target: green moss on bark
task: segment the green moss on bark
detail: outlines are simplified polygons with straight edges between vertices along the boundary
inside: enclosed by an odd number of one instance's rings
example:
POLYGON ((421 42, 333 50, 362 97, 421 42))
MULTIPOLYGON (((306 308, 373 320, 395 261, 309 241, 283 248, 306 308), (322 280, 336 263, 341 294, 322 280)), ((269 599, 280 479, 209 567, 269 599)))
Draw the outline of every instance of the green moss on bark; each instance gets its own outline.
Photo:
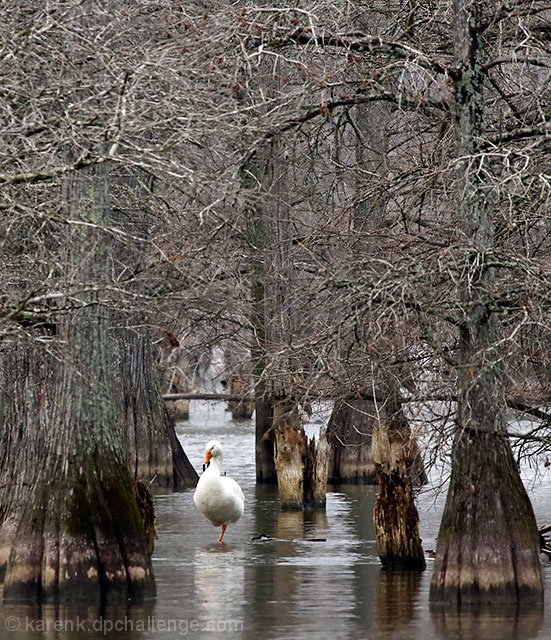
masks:
POLYGON ((501 435, 462 433, 455 447, 451 481, 439 535, 430 596, 432 602, 453 604, 472 603, 496 603, 521 601, 540 603, 542 599, 542 580, 539 556, 539 539, 535 520, 528 497, 520 479, 507 439, 501 435))

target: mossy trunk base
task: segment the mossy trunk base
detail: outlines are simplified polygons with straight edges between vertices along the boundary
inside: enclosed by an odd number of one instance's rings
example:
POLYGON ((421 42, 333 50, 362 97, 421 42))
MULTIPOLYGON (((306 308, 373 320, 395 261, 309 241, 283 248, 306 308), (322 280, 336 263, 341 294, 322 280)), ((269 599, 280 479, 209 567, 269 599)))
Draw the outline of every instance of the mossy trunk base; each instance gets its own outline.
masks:
POLYGON ((439 534, 430 593, 431 602, 437 604, 457 604, 467 603, 488 604, 526 602, 541 603, 543 594, 539 538, 536 523, 530 502, 522 483, 506 437, 483 433, 470 433, 464 431, 455 444, 451 480, 439 534))
POLYGON ((144 523, 132 489, 125 479, 126 471, 122 462, 122 473, 116 473, 111 482, 98 482, 99 473, 97 469, 67 482, 67 490, 56 492, 55 496, 40 490, 30 499, 18 525, 17 536, 12 540, 7 564, 3 597, 5 601, 68 602, 142 600, 156 595, 144 523))

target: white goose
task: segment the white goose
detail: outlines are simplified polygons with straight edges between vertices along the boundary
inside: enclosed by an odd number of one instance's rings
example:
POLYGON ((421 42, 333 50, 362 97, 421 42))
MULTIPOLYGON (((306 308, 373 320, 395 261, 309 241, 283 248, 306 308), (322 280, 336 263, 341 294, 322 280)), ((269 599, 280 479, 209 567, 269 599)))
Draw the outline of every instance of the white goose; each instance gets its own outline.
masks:
POLYGON ((221 468, 223 457, 222 445, 217 440, 211 440, 206 444, 205 462, 208 466, 199 479, 196 488, 193 499, 195 505, 201 512, 213 525, 222 527, 218 542, 223 542, 223 537, 228 524, 237 522, 243 514, 244 508, 244 496, 242 490, 235 480, 221 475, 221 468))

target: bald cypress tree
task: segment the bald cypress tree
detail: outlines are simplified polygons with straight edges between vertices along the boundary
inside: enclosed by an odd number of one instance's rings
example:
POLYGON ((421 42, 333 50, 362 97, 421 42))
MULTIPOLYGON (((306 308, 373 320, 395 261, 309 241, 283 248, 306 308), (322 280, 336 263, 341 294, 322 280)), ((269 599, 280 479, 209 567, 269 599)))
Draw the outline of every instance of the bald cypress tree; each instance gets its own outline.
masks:
POLYGON ((80 283, 80 290, 57 311, 54 335, 40 335, 38 328, 31 340, 16 339, 2 344, 0 390, 2 413, 0 473, 0 561, 6 565, 4 596, 5 600, 66 601, 98 599, 123 600, 152 596, 155 590, 146 533, 123 450, 124 410, 118 394, 118 342, 114 334, 112 315, 102 296, 111 275, 110 248, 102 227, 109 219, 108 182, 104 163, 71 173, 66 184, 65 197, 72 217, 93 224, 74 227, 62 251, 63 278, 80 283))
POLYGON ((455 132, 457 167, 458 202, 457 217, 464 258, 460 289, 463 316, 460 328, 457 417, 450 484, 439 534, 430 598, 435 603, 542 601, 542 587, 538 533, 530 501, 522 484, 506 433, 506 404, 503 386, 503 361, 497 345, 499 328, 497 314, 492 308, 492 287, 495 281, 495 271, 491 264, 494 244, 493 189, 488 157, 484 152, 485 136, 482 3, 454 0, 455 52, 458 65, 455 81, 455 132))

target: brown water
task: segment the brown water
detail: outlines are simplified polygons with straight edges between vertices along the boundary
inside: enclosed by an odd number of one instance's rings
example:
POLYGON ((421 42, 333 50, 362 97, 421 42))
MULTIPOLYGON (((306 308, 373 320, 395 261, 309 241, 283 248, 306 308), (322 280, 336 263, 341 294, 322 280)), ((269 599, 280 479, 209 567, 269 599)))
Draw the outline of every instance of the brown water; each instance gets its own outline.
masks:
MULTIPOLYGON (((200 471, 205 442, 216 437, 224 444, 226 471, 243 486, 247 506, 242 520, 227 529, 224 546, 216 542, 219 532, 196 511, 192 502, 193 490, 156 495, 158 538, 153 559, 158 595, 156 600, 145 605, 114 608, 34 606, 4 604, 0 606, 0 638, 23 640, 42 638, 101 638, 168 640, 179 638, 297 639, 316 638, 388 640, 459 639, 501 640, 551 637, 551 617, 540 609, 496 608, 484 611, 468 610, 460 614, 429 610, 428 601, 431 561, 423 574, 382 572, 376 553, 372 517, 375 492, 372 487, 340 487, 328 494, 326 513, 307 514, 280 512, 275 490, 254 485, 254 423, 233 423, 221 405, 210 406, 205 403, 192 406, 192 420, 178 426, 179 435, 192 462, 200 471), (272 538, 266 541, 252 540, 263 533, 272 538)), ((427 491, 418 499, 425 548, 434 548, 443 499, 427 491)), ((528 485, 539 521, 551 521, 551 482, 546 478, 528 485)), ((544 567, 547 591, 551 589, 551 564, 544 567)))

